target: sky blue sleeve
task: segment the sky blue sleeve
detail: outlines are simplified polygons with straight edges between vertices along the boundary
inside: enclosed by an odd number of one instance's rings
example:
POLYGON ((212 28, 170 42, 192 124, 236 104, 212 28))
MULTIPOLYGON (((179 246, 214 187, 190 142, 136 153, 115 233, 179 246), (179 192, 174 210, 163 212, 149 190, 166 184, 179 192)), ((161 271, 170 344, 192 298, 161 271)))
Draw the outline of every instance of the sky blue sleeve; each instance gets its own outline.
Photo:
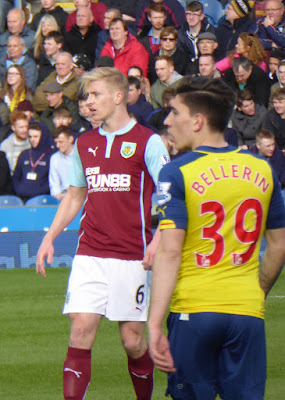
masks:
POLYGON ((170 161, 169 155, 167 150, 162 140, 159 135, 153 134, 149 139, 146 146, 145 155, 145 163, 147 167, 149 173, 154 181, 155 185, 157 185, 159 173, 161 169, 164 165, 170 161))
POLYGON ((80 157, 78 151, 77 146, 77 142, 76 142, 74 151, 72 157, 72 161, 69 176, 69 182, 70 186, 79 187, 85 187, 87 186, 84 172, 80 157))

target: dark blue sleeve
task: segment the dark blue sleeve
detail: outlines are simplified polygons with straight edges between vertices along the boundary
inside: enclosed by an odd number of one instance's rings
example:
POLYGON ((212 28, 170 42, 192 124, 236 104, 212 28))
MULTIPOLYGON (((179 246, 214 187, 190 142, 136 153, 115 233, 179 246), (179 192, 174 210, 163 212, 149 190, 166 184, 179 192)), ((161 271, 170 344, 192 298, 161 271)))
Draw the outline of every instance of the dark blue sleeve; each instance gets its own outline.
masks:
POLYGON ((159 175, 159 180, 157 188, 157 194, 159 217, 162 225, 168 221, 173 221, 176 225, 171 227, 187 230, 188 216, 185 200, 185 189, 183 176, 179 168, 173 161, 162 168, 159 175))
POLYGON ((280 186, 277 175, 276 175, 274 171, 272 170, 274 182, 274 188, 273 190, 269 208, 268 213, 266 225, 266 229, 277 229, 285 227, 285 209, 284 200, 282 195, 280 186))

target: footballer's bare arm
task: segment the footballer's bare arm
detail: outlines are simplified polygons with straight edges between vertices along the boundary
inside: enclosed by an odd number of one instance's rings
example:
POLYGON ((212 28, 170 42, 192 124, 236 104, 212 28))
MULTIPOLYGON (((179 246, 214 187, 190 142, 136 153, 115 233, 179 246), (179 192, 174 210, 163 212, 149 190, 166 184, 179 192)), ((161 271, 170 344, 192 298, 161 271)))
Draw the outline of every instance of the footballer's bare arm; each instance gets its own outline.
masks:
POLYGON ((38 251, 37 256, 36 267, 37 273, 43 275, 41 276, 46 277, 46 271, 44 265, 44 261, 46 257, 49 265, 53 259, 54 250, 53 243, 56 238, 64 229, 75 217, 78 213, 85 199, 86 195, 86 187, 78 187, 70 186, 66 194, 61 202, 59 206, 56 214, 51 226, 48 232, 45 236, 38 251))
POLYGON ((162 325, 176 282, 181 260, 181 251, 185 235, 185 231, 181 229, 168 229, 162 231, 160 240, 153 268, 153 273, 150 314, 148 325, 150 342, 150 352, 156 367, 165 372, 174 372, 175 370, 173 359, 170 350, 169 342, 162 330, 162 325))
POLYGON ((259 275, 259 279, 260 285, 266 297, 274 284, 282 270, 283 266, 285 262, 285 228, 266 230, 265 235, 267 245, 262 262, 260 268, 259 275))

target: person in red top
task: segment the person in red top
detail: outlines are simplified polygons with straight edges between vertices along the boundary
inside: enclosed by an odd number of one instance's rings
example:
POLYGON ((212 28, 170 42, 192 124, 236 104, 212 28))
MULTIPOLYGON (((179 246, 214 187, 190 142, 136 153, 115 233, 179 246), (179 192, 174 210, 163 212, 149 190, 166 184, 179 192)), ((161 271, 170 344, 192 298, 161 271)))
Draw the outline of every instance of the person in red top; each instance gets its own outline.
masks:
POLYGON ((101 56, 108 56, 114 59, 114 66, 120 70, 125 76, 127 76, 129 68, 135 65, 140 67, 142 69, 144 77, 147 77, 148 69, 149 55, 147 51, 143 45, 132 35, 128 31, 127 27, 126 22, 116 17, 110 24, 110 39, 106 43, 101 52, 101 56))
POLYGON ((95 23, 100 26, 101 29, 104 29, 104 15, 108 8, 105 4, 99 2, 95 3, 88 0, 73 0, 76 11, 75 11, 70 14, 69 15, 67 19, 65 28, 66 32, 72 31, 71 30, 71 29, 76 23, 76 13, 78 9, 82 7, 86 7, 90 8, 93 14, 94 20, 95 23))

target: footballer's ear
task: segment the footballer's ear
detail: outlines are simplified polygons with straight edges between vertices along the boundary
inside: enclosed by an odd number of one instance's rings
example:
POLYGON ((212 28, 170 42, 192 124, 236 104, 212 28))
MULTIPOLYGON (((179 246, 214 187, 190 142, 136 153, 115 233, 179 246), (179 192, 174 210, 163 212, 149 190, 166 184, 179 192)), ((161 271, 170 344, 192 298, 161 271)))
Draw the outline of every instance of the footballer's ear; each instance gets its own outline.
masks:
POLYGON ((125 96, 123 92, 118 91, 118 92, 115 93, 115 104, 118 105, 124 100, 125 96))

